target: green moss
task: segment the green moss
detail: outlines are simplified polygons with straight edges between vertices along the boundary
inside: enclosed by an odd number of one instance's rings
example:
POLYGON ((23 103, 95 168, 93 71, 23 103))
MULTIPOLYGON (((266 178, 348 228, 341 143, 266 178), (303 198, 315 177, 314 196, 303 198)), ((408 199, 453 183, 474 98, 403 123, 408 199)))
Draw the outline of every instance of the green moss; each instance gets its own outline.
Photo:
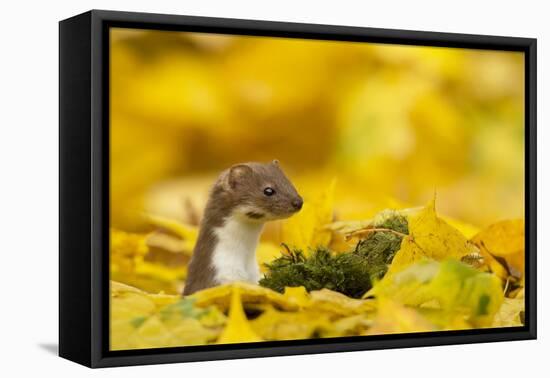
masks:
POLYGON ((287 247, 288 252, 267 265, 268 271, 259 284, 279 292, 283 292, 285 287, 303 286, 309 291, 325 288, 340 292, 350 297, 359 298, 372 287, 372 282, 379 279, 384 275, 396 252, 400 247, 402 236, 408 233, 408 227, 406 218, 397 214, 393 214, 372 225, 377 229, 385 230, 372 232, 368 238, 359 241, 353 251, 336 254, 325 248, 320 247, 313 250, 307 258, 301 250, 291 250, 287 247))
POLYGON ((365 288, 371 288, 369 272, 362 256, 356 253, 332 254, 328 249, 318 248, 312 252, 309 257, 305 257, 301 250, 291 251, 267 265, 269 271, 260 282, 261 285, 283 293, 285 286, 304 286, 308 291, 326 288, 343 293, 351 297, 359 297, 365 292, 365 288))
POLYGON ((398 212, 394 210, 387 210, 378 214, 375 218, 373 222, 373 226, 377 228, 384 228, 393 230, 402 234, 408 234, 408 222, 406 217, 402 215, 398 212))
POLYGON ((408 223, 405 217, 396 214, 379 223, 375 223, 375 227, 382 230, 385 229, 395 231, 395 232, 386 231, 374 232, 367 238, 359 241, 355 248, 355 252, 361 255, 366 259, 366 263, 369 267, 369 273, 371 280, 375 281, 381 279, 387 271, 389 265, 392 261, 395 254, 400 248, 402 236, 408 234, 408 223))

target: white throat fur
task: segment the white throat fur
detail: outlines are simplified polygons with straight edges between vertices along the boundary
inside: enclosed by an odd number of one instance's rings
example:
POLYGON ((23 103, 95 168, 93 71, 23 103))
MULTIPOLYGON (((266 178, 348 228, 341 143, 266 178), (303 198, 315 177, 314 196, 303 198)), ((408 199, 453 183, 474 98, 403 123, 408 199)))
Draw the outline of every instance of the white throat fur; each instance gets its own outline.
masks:
POLYGON ((212 257, 212 261, 215 272, 215 280, 220 284, 224 284, 236 281, 240 281, 256 283, 260 280, 260 273, 256 257, 256 250, 263 227, 264 223, 251 221, 237 215, 231 215, 225 219, 223 226, 216 228, 214 232, 218 239, 217 245, 215 246, 212 257))

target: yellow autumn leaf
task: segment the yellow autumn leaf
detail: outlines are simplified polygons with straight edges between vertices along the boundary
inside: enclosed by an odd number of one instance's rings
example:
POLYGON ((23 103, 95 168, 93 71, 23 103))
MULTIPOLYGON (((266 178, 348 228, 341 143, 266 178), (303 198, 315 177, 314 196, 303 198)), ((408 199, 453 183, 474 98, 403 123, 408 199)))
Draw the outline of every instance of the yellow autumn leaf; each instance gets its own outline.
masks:
POLYGON ((131 286, 111 281, 111 350, 135 349, 204 344, 215 340, 218 336, 226 322, 225 316, 215 307, 203 308, 195 308, 192 302, 175 295, 155 294, 150 294, 131 286))
POLYGON ((144 319, 144 322, 135 328, 136 328, 133 333, 129 335, 129 340, 131 340, 131 344, 124 349, 134 349, 153 348, 161 345, 166 346, 173 346, 175 341, 174 337, 168 330, 158 317, 154 316, 144 319))
POLYGON ((417 213, 409 216, 408 221, 409 235, 403 238, 400 250, 395 255, 388 271, 388 274, 393 274, 402 270, 413 263, 427 259, 442 260, 449 258, 454 258, 458 260, 467 255, 477 251, 477 248, 467 240, 465 236, 445 221, 437 216, 435 209, 435 197, 426 207, 417 213))
POLYGON ((187 266, 175 267, 169 267, 158 264, 147 262, 149 261, 140 261, 136 263, 135 274, 154 277, 158 281, 170 283, 176 282, 177 280, 181 280, 186 276, 187 266))
POLYGON ((516 254, 523 251, 525 247, 525 236, 524 238, 525 225, 523 219, 517 219, 515 220, 506 220, 495 223, 489 226, 477 234, 477 235, 471 239, 477 243, 482 243, 494 255, 503 257, 516 254))
POLYGON ((338 337, 358 335, 365 333, 373 324, 374 313, 369 313, 365 314, 361 314, 348 316, 331 321, 330 325, 324 327, 320 329, 319 334, 323 337, 338 337))
POLYGON ((319 313, 329 314, 332 318, 342 316, 347 316, 371 312, 375 310, 375 305, 373 300, 357 299, 351 298, 343 294, 327 289, 315 290, 308 293, 304 287, 285 287, 284 296, 292 303, 296 303, 300 309, 305 309, 319 313))
POLYGON ((315 333, 320 331, 320 329, 330 327, 330 321, 327 315, 310 311, 290 312, 285 312, 279 311, 273 308, 270 308, 257 318, 250 322, 255 332, 260 335, 266 340, 281 340, 304 339, 314 337, 315 333))
POLYGON ((508 297, 513 298, 525 298, 525 291, 523 278, 520 282, 521 287, 517 288, 517 289, 512 291, 512 292, 507 293, 508 297))
MULTIPOLYGON (((176 322, 170 327, 169 326, 168 331, 175 339, 173 346, 200 345, 215 341, 219 335, 221 330, 219 329, 208 327, 204 325, 202 319, 200 320, 192 318, 184 318, 176 322)), ((163 347, 160 344, 159 347, 163 347)))
POLYGON ((386 276, 364 296, 386 297, 406 305, 417 306, 429 305, 433 307, 444 311, 443 315, 453 317, 461 313, 473 326, 486 326, 490 325, 504 298, 501 282, 495 275, 479 271, 465 264, 455 260, 446 260, 440 263, 432 260, 418 262, 401 271, 390 276, 386 276))
POLYGON ((232 287, 231 302, 229 312, 229 317, 227 325, 219 337, 217 341, 220 344, 254 342, 262 341, 262 338, 255 333, 246 317, 241 301, 240 291, 239 287, 232 287))
POLYGON ((155 302, 144 292, 131 286, 112 281, 110 282, 111 292, 110 307, 111 331, 110 344, 112 350, 138 348, 140 344, 139 337, 135 335, 136 328, 133 323, 137 319, 144 319, 156 313, 158 308, 155 302))
POLYGON ((110 267, 111 271, 116 273, 121 272, 125 273, 132 272, 135 268, 136 261, 143 258, 147 254, 149 250, 146 243, 147 234, 141 234, 131 233, 115 229, 110 229, 110 267))
POLYGON ((473 225, 460 220, 445 216, 440 216, 440 218, 456 229, 468 239, 472 238, 475 235, 479 232, 479 228, 473 225))
POLYGON ((176 295, 156 294, 150 294, 131 286, 114 281, 110 281, 111 303, 111 318, 115 321, 127 321, 140 316, 148 316, 153 314, 163 307, 177 302, 181 297, 176 295))
POLYGON ((134 293, 142 295, 146 295, 147 294, 143 291, 135 287, 119 282, 111 280, 110 283, 110 293, 112 297, 115 297, 125 293, 134 293))
MULTIPOLYGON (((122 282, 150 292, 164 292, 175 294, 181 292, 181 283, 185 278, 187 270, 188 252, 184 255, 164 250, 157 244, 150 244, 154 234, 148 233, 133 233, 125 232, 111 228, 110 267, 111 278, 116 281, 122 282), (158 259, 159 252, 166 260, 158 259), (170 259, 179 262, 173 264, 170 259)), ((179 244, 186 242, 176 238, 172 238, 179 244)), ((186 248, 178 248, 180 252, 186 248)))
POLYGON ((112 298, 120 298, 124 296, 124 294, 133 293, 152 301, 156 305, 157 309, 176 302, 181 298, 179 295, 173 295, 161 293, 156 294, 148 293, 137 288, 123 283, 110 280, 110 292, 112 298))
POLYGON ((160 216, 150 214, 144 215, 148 221, 153 225, 160 228, 165 229, 179 236, 183 240, 195 243, 198 236, 198 228, 195 226, 189 225, 167 218, 160 216))
POLYGON ((499 310, 495 315, 494 321, 492 325, 494 327, 520 327, 524 325, 522 319, 523 314, 525 310, 525 298, 504 298, 504 301, 501 306, 499 310))
POLYGON ((494 257, 499 257, 504 259, 508 268, 512 269, 511 273, 515 276, 522 277, 524 273, 525 265, 525 226, 523 218, 515 220, 507 220, 498 222, 491 225, 481 231, 472 238, 472 242, 478 246, 483 256, 486 260, 493 271, 504 279, 508 276, 508 272, 504 266, 494 257))
POLYGON ((438 307, 437 302, 435 302, 425 304, 420 307, 411 307, 419 312, 422 316, 441 330, 461 330, 474 329, 477 327, 470 322, 461 312, 453 313, 433 307, 438 307))
POLYGON ((278 310, 269 306, 258 318, 254 319, 251 323, 256 332, 266 339, 271 340, 303 339, 313 337, 317 334, 323 337, 337 337, 349 335, 356 335, 366 330, 371 323, 375 308, 372 300, 356 300, 326 289, 312 292, 308 294, 303 287, 286 287, 284 296, 300 304, 300 310, 291 312, 278 310))
POLYGON ((370 335, 400 333, 421 332, 427 332, 437 330, 436 326, 432 324, 414 309, 405 307, 405 306, 387 297, 380 297, 378 300, 377 313, 372 325, 365 334, 370 335))
POLYGON ((375 305, 373 300, 357 299, 351 298, 343 294, 327 289, 321 289, 323 290, 313 291, 309 294, 311 299, 307 309, 321 313, 327 313, 336 316, 345 316, 364 313, 375 310, 375 305))
POLYGON ((334 178, 326 189, 316 196, 305 196, 305 200, 302 209, 295 215, 283 221, 281 230, 282 240, 283 242, 293 248, 300 249, 307 255, 310 247, 326 246, 330 243, 331 237, 331 230, 326 228, 325 225, 333 222, 334 191, 336 183, 334 178))
POLYGON ((147 294, 139 290, 129 286, 111 282, 111 319, 112 323, 127 322, 138 316, 148 316, 153 314, 157 309, 155 302, 147 296, 147 294))
POLYGON ((234 283, 217 286, 199 291, 190 296, 195 302, 196 306, 202 307, 206 307, 211 305, 215 305, 223 311, 225 311, 230 307, 234 290, 238 288, 240 300, 246 305, 253 304, 263 304, 268 303, 273 305, 278 308, 285 310, 292 311, 296 310, 298 306, 294 301, 277 292, 254 284, 242 282, 234 282, 234 283))
POLYGON ((300 308, 308 307, 311 301, 310 296, 304 286, 300 286, 298 287, 285 287, 284 293, 284 297, 288 299, 290 303, 294 303, 300 308))
POLYGON ((204 327, 199 320, 191 318, 184 318, 172 325, 167 324, 160 316, 154 315, 143 320, 143 322, 137 322, 131 325, 132 331, 124 335, 120 335, 113 340, 112 346, 112 350, 154 348, 184 346, 193 345, 201 345, 214 341, 221 331, 204 327))
POLYGON ((192 253, 196 240, 192 239, 184 240, 178 235, 172 234, 162 229, 158 229, 147 236, 147 244, 150 250, 160 250, 170 254, 173 257, 180 257, 176 255, 184 254, 184 257, 179 260, 189 261, 192 253))
POLYGON ((509 274, 508 270, 492 255, 486 251, 486 249, 480 246, 480 253, 483 258, 485 264, 490 270, 492 272, 504 281, 508 278, 509 274))

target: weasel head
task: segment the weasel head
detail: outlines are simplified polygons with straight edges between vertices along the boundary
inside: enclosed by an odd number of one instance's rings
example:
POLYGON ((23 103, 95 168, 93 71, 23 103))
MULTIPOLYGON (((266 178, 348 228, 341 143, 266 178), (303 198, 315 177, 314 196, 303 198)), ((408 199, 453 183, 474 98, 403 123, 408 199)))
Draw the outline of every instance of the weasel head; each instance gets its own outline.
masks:
POLYGON ((250 221, 262 223, 267 221, 287 218, 302 209, 303 199, 281 169, 277 160, 268 163, 249 163, 237 164, 222 173, 219 180, 220 185, 224 193, 224 197, 232 203, 234 215, 250 221))

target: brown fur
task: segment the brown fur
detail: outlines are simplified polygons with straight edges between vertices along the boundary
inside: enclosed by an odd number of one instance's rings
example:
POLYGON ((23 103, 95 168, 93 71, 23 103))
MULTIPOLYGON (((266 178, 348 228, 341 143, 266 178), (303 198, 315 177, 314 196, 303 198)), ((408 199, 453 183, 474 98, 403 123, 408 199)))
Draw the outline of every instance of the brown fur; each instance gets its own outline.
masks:
POLYGON ((292 202, 302 201, 296 190, 280 168, 277 160, 270 163, 248 163, 235 165, 221 173, 211 190, 201 223, 199 234, 188 269, 188 274, 183 295, 188 295, 202 289, 218 285, 215 279, 215 269, 212 265, 212 256, 218 242, 214 229, 223 227, 226 218, 232 215, 237 208, 245 206, 251 208, 244 215, 252 221, 262 222, 266 220, 286 218, 298 210, 292 202), (276 195, 267 197, 263 192, 265 187, 271 187, 276 191, 276 195))

